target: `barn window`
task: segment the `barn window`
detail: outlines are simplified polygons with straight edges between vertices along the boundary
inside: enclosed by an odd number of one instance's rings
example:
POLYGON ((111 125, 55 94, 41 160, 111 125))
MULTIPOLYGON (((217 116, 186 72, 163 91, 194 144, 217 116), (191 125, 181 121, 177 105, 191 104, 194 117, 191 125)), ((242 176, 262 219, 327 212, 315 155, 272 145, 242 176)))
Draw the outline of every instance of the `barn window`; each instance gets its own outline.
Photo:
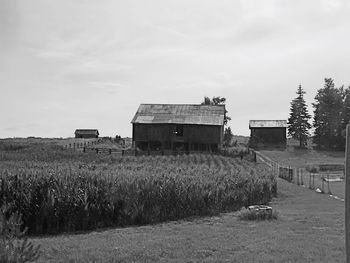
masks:
POLYGON ((183 125, 176 125, 176 131, 175 132, 176 136, 182 137, 183 136, 183 132, 184 130, 183 125))

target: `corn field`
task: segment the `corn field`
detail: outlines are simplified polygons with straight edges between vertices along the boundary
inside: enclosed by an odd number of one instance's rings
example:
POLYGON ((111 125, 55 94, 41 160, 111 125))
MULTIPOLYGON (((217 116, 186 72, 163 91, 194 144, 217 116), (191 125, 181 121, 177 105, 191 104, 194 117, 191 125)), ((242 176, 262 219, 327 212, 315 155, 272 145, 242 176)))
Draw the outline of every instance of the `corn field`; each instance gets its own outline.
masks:
POLYGON ((47 147, 39 146, 34 148, 11 151, 0 151, 0 206, 5 203, 10 204, 13 210, 21 213, 24 224, 28 229, 28 234, 51 234, 89 230, 105 227, 146 224, 178 219, 193 216, 212 215, 220 212, 236 210, 244 206, 267 203, 276 193, 276 179, 267 166, 243 160, 220 156, 203 154, 178 156, 116 157, 81 154, 54 146, 47 147))

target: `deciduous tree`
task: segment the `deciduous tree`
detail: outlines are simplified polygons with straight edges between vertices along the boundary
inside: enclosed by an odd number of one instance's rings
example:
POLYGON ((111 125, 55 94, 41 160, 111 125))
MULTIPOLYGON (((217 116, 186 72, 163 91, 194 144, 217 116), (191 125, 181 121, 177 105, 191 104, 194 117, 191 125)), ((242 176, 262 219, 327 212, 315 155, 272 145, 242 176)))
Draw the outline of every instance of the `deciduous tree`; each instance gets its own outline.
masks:
MULTIPOLYGON (((211 99, 205 95, 204 100, 201 104, 204 105, 221 105, 225 104, 226 100, 226 98, 218 96, 219 97, 214 97, 211 99)), ((224 125, 227 125, 228 121, 232 120, 231 119, 227 114, 228 111, 225 108, 224 125)))
POLYGON ((231 141, 233 137, 233 134, 230 127, 226 127, 228 128, 225 128, 224 133, 224 145, 226 146, 230 146, 231 141))

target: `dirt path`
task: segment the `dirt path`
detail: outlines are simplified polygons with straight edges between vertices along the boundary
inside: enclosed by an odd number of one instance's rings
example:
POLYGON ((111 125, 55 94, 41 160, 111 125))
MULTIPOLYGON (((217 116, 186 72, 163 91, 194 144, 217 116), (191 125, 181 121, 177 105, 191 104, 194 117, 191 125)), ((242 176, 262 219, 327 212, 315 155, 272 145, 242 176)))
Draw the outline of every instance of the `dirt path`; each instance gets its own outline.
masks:
POLYGON ((279 212, 279 219, 274 221, 260 222, 239 221, 234 213, 226 213, 216 217, 212 217, 192 219, 147 226, 122 228, 76 235, 69 235, 45 238, 33 239, 36 244, 41 244, 43 254, 39 262, 175 262, 344 262, 345 258, 344 233, 344 203, 335 199, 278 179, 278 196, 270 205, 279 212))

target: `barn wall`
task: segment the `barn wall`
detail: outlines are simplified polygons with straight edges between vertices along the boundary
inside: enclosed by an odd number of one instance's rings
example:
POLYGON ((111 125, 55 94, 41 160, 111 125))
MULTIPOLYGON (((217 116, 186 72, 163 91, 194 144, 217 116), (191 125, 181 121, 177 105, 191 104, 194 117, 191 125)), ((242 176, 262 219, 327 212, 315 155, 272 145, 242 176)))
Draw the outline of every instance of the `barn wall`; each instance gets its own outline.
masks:
POLYGON ((172 145, 172 143, 181 142, 189 144, 189 149, 191 149, 191 144, 195 143, 200 144, 212 144, 221 145, 223 138, 223 130, 222 126, 202 125, 190 125, 186 124, 182 125, 183 129, 183 136, 176 136, 177 124, 133 124, 133 141, 140 142, 159 142, 164 144, 168 144, 172 145))
POLYGON ((75 138, 98 138, 98 135, 94 134, 75 134, 75 138))
POLYGON ((257 144, 266 145, 278 145, 285 146, 286 144, 286 128, 251 128, 251 142, 252 146, 259 145, 257 144))

